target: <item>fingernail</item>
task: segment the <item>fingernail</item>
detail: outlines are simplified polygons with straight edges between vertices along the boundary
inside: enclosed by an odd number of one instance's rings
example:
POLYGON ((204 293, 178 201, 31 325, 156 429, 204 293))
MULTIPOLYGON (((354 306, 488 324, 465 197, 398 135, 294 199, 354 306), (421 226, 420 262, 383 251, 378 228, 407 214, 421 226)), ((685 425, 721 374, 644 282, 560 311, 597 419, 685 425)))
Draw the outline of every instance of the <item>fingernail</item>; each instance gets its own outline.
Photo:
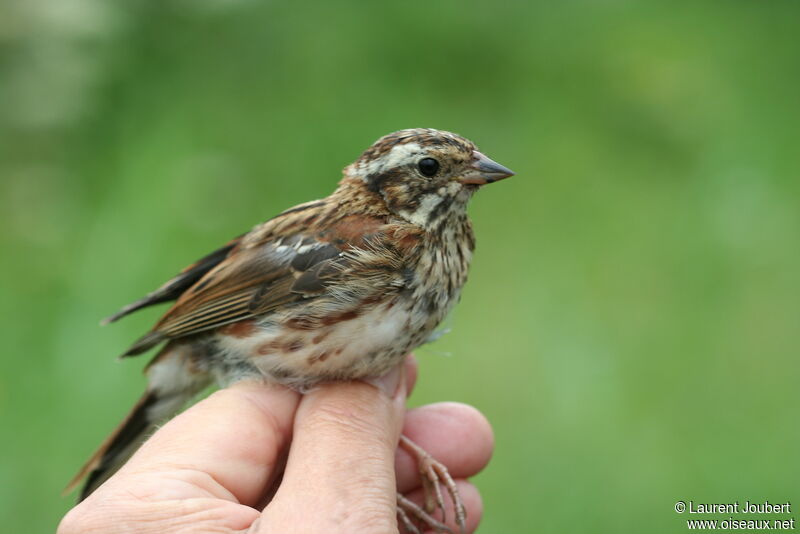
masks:
POLYGON ((399 393, 404 392, 405 388, 401 387, 404 381, 404 365, 402 364, 395 367, 389 372, 381 377, 365 379, 366 382, 371 384, 391 398, 395 398, 399 393))

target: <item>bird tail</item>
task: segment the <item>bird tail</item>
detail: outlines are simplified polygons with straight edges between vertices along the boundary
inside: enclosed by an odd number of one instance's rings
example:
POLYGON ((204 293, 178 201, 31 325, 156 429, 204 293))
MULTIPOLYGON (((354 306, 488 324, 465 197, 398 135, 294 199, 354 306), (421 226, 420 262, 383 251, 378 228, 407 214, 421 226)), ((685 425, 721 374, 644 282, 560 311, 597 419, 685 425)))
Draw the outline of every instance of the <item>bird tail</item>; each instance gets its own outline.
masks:
POLYGON ((209 377, 194 370, 182 351, 176 351, 169 345, 155 357, 146 370, 150 384, 147 390, 125 418, 72 479, 64 490, 65 494, 71 492, 86 477, 85 482, 79 496, 78 502, 82 501, 111 476, 125 463, 152 432, 158 423, 178 412, 192 397, 208 385, 209 377), (163 377, 169 377, 169 383, 165 382, 163 377))

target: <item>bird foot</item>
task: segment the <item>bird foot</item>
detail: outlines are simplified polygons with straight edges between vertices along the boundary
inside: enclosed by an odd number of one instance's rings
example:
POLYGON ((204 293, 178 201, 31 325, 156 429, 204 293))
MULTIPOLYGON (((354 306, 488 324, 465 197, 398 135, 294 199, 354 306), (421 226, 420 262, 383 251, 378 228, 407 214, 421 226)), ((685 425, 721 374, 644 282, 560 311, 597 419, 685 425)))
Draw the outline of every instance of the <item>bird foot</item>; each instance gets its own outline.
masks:
POLYGON ((405 436, 400 436, 400 445, 405 449, 417 460, 422 482, 424 497, 424 503, 422 507, 398 494, 398 517, 408 532, 415 534, 419 534, 420 531, 411 519, 411 515, 419 522, 439 533, 452 533, 451 529, 444 524, 446 520, 446 514, 442 489, 443 484, 452 500, 455 514, 455 519, 461 534, 466 533, 466 512, 456 484, 445 466, 434 458, 418 445, 405 436), (442 522, 438 521, 432 515, 437 509, 441 511, 442 522))

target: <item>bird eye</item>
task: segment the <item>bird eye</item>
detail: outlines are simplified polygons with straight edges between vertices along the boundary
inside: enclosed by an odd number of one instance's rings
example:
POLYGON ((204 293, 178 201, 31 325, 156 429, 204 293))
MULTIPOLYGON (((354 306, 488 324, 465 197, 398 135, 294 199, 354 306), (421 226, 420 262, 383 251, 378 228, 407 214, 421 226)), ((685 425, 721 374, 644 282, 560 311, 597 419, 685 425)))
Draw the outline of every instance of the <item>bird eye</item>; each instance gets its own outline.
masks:
POLYGON ((431 158, 424 158, 418 162, 418 167, 420 171, 424 176, 431 177, 435 175, 439 169, 440 166, 438 160, 431 158))

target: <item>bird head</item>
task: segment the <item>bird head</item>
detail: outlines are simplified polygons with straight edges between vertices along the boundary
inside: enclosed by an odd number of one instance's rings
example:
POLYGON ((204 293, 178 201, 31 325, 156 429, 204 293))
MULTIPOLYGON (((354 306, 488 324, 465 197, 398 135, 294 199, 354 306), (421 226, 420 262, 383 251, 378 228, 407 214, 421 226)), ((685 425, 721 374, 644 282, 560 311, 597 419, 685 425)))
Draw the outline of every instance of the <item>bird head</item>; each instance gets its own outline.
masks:
POLYGON ((391 212, 412 223, 426 228, 438 225, 451 214, 464 212, 468 200, 477 189, 484 185, 498 181, 513 175, 512 171, 490 159, 478 151, 474 143, 456 134, 434 129, 408 129, 395 132, 380 138, 353 163, 345 169, 345 179, 354 179, 369 190, 380 195, 391 212))

